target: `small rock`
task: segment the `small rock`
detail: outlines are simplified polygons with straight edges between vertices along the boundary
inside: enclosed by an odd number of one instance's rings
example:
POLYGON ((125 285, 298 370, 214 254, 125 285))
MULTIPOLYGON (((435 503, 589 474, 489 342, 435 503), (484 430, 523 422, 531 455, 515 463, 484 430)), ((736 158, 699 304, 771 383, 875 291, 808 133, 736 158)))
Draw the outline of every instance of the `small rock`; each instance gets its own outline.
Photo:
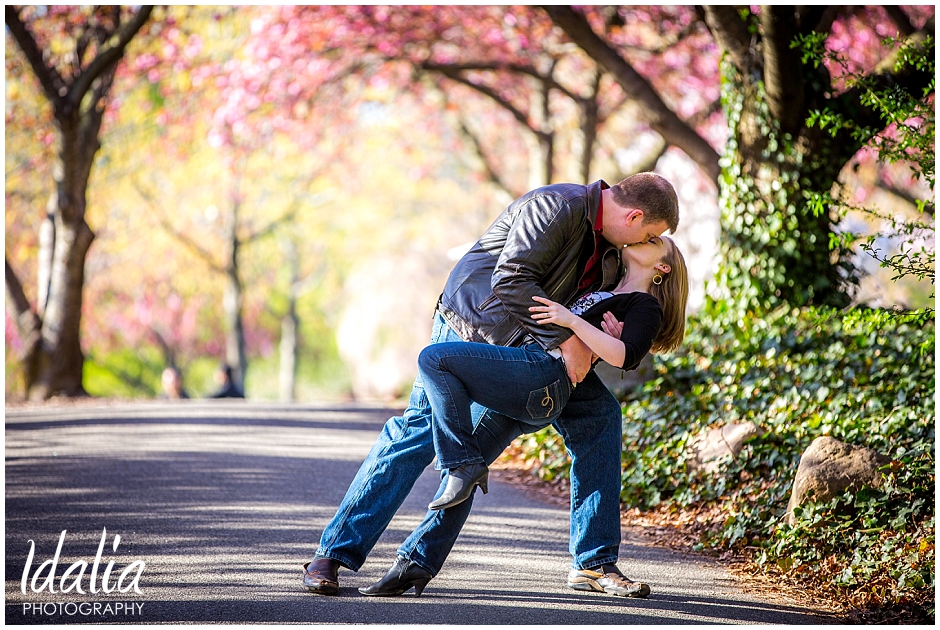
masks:
POLYGON ((754 423, 749 421, 742 423, 730 423, 721 427, 711 429, 696 437, 690 445, 694 455, 688 462, 689 467, 694 470, 703 470, 709 473, 717 472, 719 468, 719 459, 729 454, 735 457, 740 453, 746 440, 752 437, 763 435, 766 431, 754 423))
POLYGON ((822 436, 815 439, 802 455, 796 474, 785 518, 791 526, 796 520, 793 514, 793 509, 810 501, 826 502, 847 490, 857 490, 865 486, 879 487, 883 478, 877 469, 891 462, 890 458, 868 448, 851 445, 827 436, 822 436))

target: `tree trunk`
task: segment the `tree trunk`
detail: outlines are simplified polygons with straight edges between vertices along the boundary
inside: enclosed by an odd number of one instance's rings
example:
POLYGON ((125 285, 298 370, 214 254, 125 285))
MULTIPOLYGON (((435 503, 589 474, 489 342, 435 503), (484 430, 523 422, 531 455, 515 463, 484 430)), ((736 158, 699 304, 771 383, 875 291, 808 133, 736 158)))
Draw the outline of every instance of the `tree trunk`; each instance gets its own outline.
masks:
POLYGON ((281 336, 279 347, 280 353, 279 387, 280 399, 285 402, 293 402, 296 397, 296 381, 299 339, 298 335, 299 327, 299 319, 297 313, 297 303, 300 278, 300 263, 296 245, 292 237, 281 238, 281 246, 285 256, 285 263, 288 269, 287 311, 282 319, 281 336))
POLYGON ((226 272, 226 285, 223 297, 223 306, 226 324, 226 344, 225 361, 232 369, 234 382, 243 392, 247 368, 244 331, 242 316, 242 288, 238 263, 238 256, 240 244, 235 233, 234 227, 237 223, 237 219, 233 217, 230 247, 230 258, 226 272))
POLYGON ((50 196, 47 208, 47 213, 40 226, 39 233, 39 246, 37 270, 37 313, 41 319, 44 314, 49 295, 49 287, 52 270, 52 263, 55 250, 55 223, 57 199, 56 193, 50 196))
POLYGON ((19 279, 10 264, 9 260, 5 258, 5 271, 6 289, 10 302, 15 310, 15 320, 18 332, 23 345, 18 356, 20 362, 23 381, 23 391, 27 391, 30 385, 38 381, 41 366, 40 361, 42 357, 42 340, 41 333, 42 321, 30 304, 19 279))
POLYGON ((289 297, 288 312, 282 319, 280 346, 280 361, 279 380, 280 400, 287 402, 293 402, 296 398, 296 383, 298 348, 298 333, 299 321, 296 310, 296 298, 292 293, 289 297))
POLYGON ((532 121, 532 129, 529 154, 529 190, 534 189, 551 183, 554 173, 554 135, 549 107, 549 90, 542 83, 543 88, 535 93, 530 106, 530 117, 532 121))
MULTIPOLYGON (((7 6, 4 11, 7 29, 28 61, 53 111, 58 134, 58 154, 53 173, 55 188, 40 230, 40 253, 36 310, 30 307, 20 284, 15 279, 14 299, 22 329, 39 324, 39 340, 31 333, 27 334, 24 360, 25 390, 31 400, 42 400, 54 395, 79 396, 86 395, 82 382, 84 359, 81 343, 81 325, 85 261, 95 235, 85 221, 86 193, 94 158, 100 147, 99 136, 103 115, 116 69, 129 42, 149 18, 153 7, 144 5, 129 21, 121 22, 121 7, 104 6, 95 8, 95 23, 85 23, 83 35, 97 40, 99 50, 91 61, 80 67, 69 66, 70 74, 63 75, 49 62, 55 55, 49 50, 43 50, 15 7, 7 6)), ((6 279, 16 278, 8 262, 6 279)))
POLYGON ((723 263, 717 278, 721 294, 743 308, 771 309, 779 300, 796 305, 825 304, 843 307, 849 299, 841 285, 850 278, 845 259, 835 262, 828 243, 834 218, 826 214, 815 216, 806 196, 814 192, 829 192, 848 156, 837 156, 818 130, 803 128, 796 138, 781 131, 781 123, 770 114, 762 84, 726 63, 723 81, 724 101, 731 134, 725 159, 729 162, 719 183, 722 211, 723 263))
POLYGON ((84 279, 84 264, 90 246, 94 238, 94 234, 83 220, 76 225, 70 225, 59 219, 56 229, 55 253, 51 271, 49 300, 42 323, 43 357, 40 361, 41 369, 38 381, 29 385, 27 390, 30 400, 42 400, 58 393, 68 396, 86 396, 82 383, 84 356, 80 341, 80 332, 84 279))
POLYGON ((597 140, 599 120, 599 113, 598 96, 602 72, 596 70, 591 92, 588 98, 582 101, 580 105, 581 115, 580 125, 583 144, 579 162, 579 183, 586 184, 591 183, 590 174, 593 161, 594 151, 597 140))
MULTIPOLYGON (((801 51, 792 45, 800 33, 827 32, 840 9, 775 5, 762 8, 760 17, 726 6, 705 6, 706 23, 726 55, 722 63, 722 97, 730 133, 722 177, 719 181, 722 218, 724 261, 717 277, 721 295, 743 308, 770 308, 781 301, 798 306, 820 304, 841 307, 848 303, 856 276, 848 252, 829 248, 837 218, 824 211, 817 216, 810 198, 829 193, 844 167, 863 145, 844 128, 833 137, 828 131, 806 125, 810 112, 830 110, 849 118, 860 127, 883 129, 886 124, 854 88, 838 95, 824 66, 816 67, 801 60, 801 51)), ((897 88, 920 90, 932 80, 928 72, 913 72, 873 77, 897 88)))
POLYGON ((87 395, 82 384, 84 358, 80 336, 85 260, 95 235, 85 222, 86 190, 94 158, 99 146, 97 139, 101 118, 98 112, 72 110, 71 115, 60 112, 56 119, 60 138, 58 162, 54 169, 56 191, 50 202, 51 216, 45 220, 41 230, 39 280, 42 284, 40 309, 42 314, 41 343, 36 349, 40 354, 39 358, 30 357, 28 362, 39 365, 35 380, 29 379, 26 384, 27 397, 32 400, 43 400, 53 395, 80 396, 87 395))

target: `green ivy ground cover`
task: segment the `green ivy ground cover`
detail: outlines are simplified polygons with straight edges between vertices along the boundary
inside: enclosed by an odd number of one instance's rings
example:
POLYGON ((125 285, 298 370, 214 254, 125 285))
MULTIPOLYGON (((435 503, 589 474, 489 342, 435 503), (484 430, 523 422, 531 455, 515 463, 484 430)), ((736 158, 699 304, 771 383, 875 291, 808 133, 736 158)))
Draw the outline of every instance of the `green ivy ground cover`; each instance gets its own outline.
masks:
MULTIPOLYGON (((664 502, 680 507, 719 505, 724 519, 710 530, 698 546, 741 551, 768 572, 811 588, 823 588, 859 619, 903 613, 908 619, 934 619, 935 405, 934 321, 905 321, 880 310, 847 315, 828 309, 782 307, 762 317, 742 320, 712 304, 711 311, 689 322, 689 334, 681 351, 656 361, 656 377, 624 402, 623 506, 650 509, 664 502), (825 505, 814 504, 797 512, 798 522, 792 527, 782 522, 799 458, 813 439, 823 435, 874 449, 895 460, 884 472, 884 486, 846 494, 825 505), (705 428, 752 420, 767 432, 749 441, 737 458, 724 461, 719 472, 710 475, 690 470, 688 444, 705 428)), ((523 440, 530 458, 537 458, 544 479, 567 474, 567 458, 558 435, 544 431, 523 440)))

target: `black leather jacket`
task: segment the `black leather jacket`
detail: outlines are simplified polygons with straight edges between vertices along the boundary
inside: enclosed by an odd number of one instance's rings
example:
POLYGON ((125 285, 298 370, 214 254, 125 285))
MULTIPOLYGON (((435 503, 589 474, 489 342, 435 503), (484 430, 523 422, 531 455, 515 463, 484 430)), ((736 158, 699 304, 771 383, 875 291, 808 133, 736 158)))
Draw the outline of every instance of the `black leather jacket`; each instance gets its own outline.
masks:
MULTIPOLYGON (((571 330, 552 324, 537 324, 530 317, 529 307, 537 304, 531 296, 539 295, 566 305, 577 296, 579 280, 594 249, 593 225, 596 219, 602 190, 610 187, 601 180, 590 185, 557 184, 535 189, 516 200, 500 215, 468 253, 460 259, 451 273, 439 301, 438 309, 454 330, 466 341, 476 341, 505 346, 516 346, 535 341, 547 350, 554 349, 572 335, 571 330)), ((619 249, 603 240, 600 279, 590 290, 609 290, 615 286, 624 272, 619 249)))

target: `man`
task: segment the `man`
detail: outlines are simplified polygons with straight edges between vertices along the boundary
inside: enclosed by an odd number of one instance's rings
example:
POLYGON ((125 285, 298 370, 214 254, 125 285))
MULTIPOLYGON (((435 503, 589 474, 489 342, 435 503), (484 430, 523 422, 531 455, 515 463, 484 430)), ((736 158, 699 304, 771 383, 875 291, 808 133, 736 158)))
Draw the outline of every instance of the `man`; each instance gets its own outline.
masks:
MULTIPOLYGON (((567 584, 572 588, 643 597, 649 594, 649 586, 626 579, 616 566, 621 538, 619 516, 621 431, 622 418, 619 404, 591 369, 592 353, 569 329, 538 325, 528 315, 534 294, 565 304, 590 291, 614 288, 623 272, 619 247, 644 242, 678 226, 678 199, 670 182, 650 172, 629 177, 611 188, 601 180, 590 185, 560 184, 538 188, 514 201, 452 270, 438 304, 431 343, 465 340, 511 346, 534 342, 562 357, 575 389, 556 426, 572 458, 570 550, 573 558, 567 584)), ((426 466, 433 460, 431 409, 422 383, 416 380, 405 414, 390 419, 358 472, 336 514, 323 532, 313 561, 305 565, 303 585, 316 594, 337 594, 339 565, 357 571, 426 466)), ((431 511, 399 549, 396 563, 380 583, 359 591, 369 595, 398 595, 413 586, 418 594, 441 567, 469 513, 473 498, 447 509, 431 511)), ((522 430, 515 420, 474 405, 475 433, 484 457, 491 463, 522 430)))

